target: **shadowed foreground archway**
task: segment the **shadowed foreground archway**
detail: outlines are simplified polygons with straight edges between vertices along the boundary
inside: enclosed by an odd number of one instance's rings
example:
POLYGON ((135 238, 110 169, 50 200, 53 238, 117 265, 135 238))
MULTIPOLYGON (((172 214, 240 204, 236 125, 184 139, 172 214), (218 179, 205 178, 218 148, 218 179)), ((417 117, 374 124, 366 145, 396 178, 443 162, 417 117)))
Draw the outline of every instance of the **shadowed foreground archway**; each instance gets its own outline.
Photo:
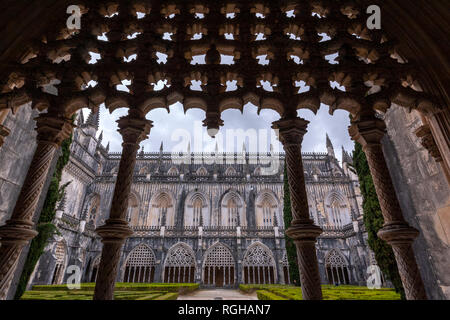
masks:
MULTIPOLYGON (((109 219, 96 230, 104 242, 94 299, 112 299, 122 245, 132 231, 126 220, 127 203, 139 143, 148 137, 153 122, 144 118, 150 110, 181 102, 185 109, 200 108, 206 112, 204 124, 213 137, 222 125, 221 112, 230 108, 241 109, 249 101, 261 109, 274 109, 282 119, 274 123, 286 152, 289 185, 292 199, 293 224, 287 233, 296 242, 304 299, 322 299, 314 242, 321 232, 309 218, 301 157, 301 143, 309 122, 297 117, 297 110, 306 108, 316 112, 321 103, 328 105, 331 112, 340 108, 352 114, 351 137, 363 145, 386 223, 378 235, 392 245, 408 299, 425 299, 426 295, 412 247, 418 231, 408 225, 403 216, 384 157, 380 142, 386 132, 384 122, 380 117, 393 103, 420 111, 425 125, 418 133, 426 147, 441 163, 447 174, 449 166, 448 62, 445 45, 432 37, 445 39, 449 21, 443 4, 411 3, 407 1, 386 4, 386 30, 367 30, 364 1, 333 2, 299 1, 271 1, 263 4, 252 1, 227 1, 224 5, 212 6, 206 2, 176 1, 169 3, 158 1, 76 1, 82 9, 82 30, 67 30, 65 26, 67 1, 40 0, 41 9, 33 13, 34 6, 17 4, 0 13, 1 23, 10 33, 0 40, 2 88, 0 98, 0 119, 29 101, 35 109, 48 111, 37 118, 37 148, 11 218, 0 229, 0 297, 5 298, 24 247, 36 234, 33 222, 39 197, 44 193, 44 181, 50 171, 51 160, 64 139, 70 135, 73 127, 71 115, 83 107, 97 108, 103 102, 110 111, 123 107, 129 108, 129 114, 118 121, 124 144, 109 219), (422 30, 414 24, 431 20, 430 14, 413 20, 406 13, 422 6, 428 10, 442 28, 422 30), (118 91, 115 87, 126 80, 131 81, 128 92, 118 91), (194 56, 205 55, 205 64, 191 65, 194 56), (101 59, 95 64, 89 64, 91 52, 100 53, 101 59), (233 57, 234 65, 221 64, 221 55, 233 57), (8 18, 17 16, 26 16, 19 27, 8 18), (265 56, 270 61, 266 67, 258 63, 258 56, 265 56), (228 81, 236 81, 236 91, 226 91, 228 81), (397 47, 389 36, 407 39, 397 47), (201 91, 190 90, 193 82, 201 82, 201 91), (158 92, 154 88, 161 80, 167 84, 158 92), (299 82, 310 86, 309 91, 299 90, 299 82), (418 69, 405 61, 420 60, 418 69), (199 17, 196 21, 197 30, 191 26, 195 13, 199 17), (157 55, 167 56, 167 62, 162 64, 157 55), (338 84, 344 91, 332 87, 330 81, 338 84), (136 55, 136 61, 125 62, 132 55, 136 55), (330 62, 329 55, 336 55, 335 62, 330 62), (269 83, 270 89, 263 88, 262 82, 269 83), (34 24, 39 12, 41 23, 34 24), (429 47, 437 55, 431 58, 429 47), (30 32, 24 30, 32 24, 30 32)), ((2 126, 0 132, 3 140, 9 131, 2 126)))

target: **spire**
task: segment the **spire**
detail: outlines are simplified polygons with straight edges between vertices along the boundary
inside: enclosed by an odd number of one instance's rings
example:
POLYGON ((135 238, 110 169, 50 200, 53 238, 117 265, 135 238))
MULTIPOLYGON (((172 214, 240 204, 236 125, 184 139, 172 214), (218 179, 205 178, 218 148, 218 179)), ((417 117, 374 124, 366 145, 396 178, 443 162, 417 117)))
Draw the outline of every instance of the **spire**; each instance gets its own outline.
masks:
POLYGON ((215 153, 217 156, 218 152, 218 144, 216 139, 215 148, 215 153))
POLYGON ((160 153, 163 153, 163 141, 161 141, 160 150, 159 149, 160 153))
POLYGON ((144 157, 144 146, 142 146, 139 156, 142 157, 144 157))
POLYGON ((106 152, 108 153, 110 148, 110 142, 108 141, 106 148, 106 152))
POLYGON ((188 141, 187 150, 187 154, 190 155, 191 151, 190 141, 188 141))
POLYGON ((77 125, 80 126, 84 123, 84 119, 83 112, 81 109, 78 114, 77 121, 77 125))
POLYGON ((353 160, 349 153, 345 150, 343 146, 342 147, 342 163, 344 163, 353 164, 353 160))
POLYGON ((98 140, 99 144, 100 144, 103 138, 103 130, 102 130, 98 138, 98 140))
POLYGON ((329 137, 327 133, 326 134, 326 146, 328 155, 333 157, 334 159, 335 157, 334 148, 329 137))
POLYGON ((245 142, 243 142, 242 149, 242 153, 244 153, 245 155, 246 151, 246 147, 245 142))
POLYGON ((85 125, 94 127, 97 131, 99 127, 99 125, 100 111, 98 106, 97 108, 93 109, 89 115, 86 121, 85 125))

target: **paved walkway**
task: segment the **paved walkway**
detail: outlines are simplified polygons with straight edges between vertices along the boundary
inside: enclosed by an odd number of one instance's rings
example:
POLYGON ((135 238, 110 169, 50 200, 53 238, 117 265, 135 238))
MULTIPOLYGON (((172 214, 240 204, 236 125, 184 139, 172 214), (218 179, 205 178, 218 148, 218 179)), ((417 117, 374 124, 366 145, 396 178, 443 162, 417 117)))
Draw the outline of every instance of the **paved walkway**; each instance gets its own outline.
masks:
POLYGON ((256 293, 246 294, 238 290, 232 289, 199 289, 190 294, 184 295, 180 295, 177 300, 258 300, 256 293))

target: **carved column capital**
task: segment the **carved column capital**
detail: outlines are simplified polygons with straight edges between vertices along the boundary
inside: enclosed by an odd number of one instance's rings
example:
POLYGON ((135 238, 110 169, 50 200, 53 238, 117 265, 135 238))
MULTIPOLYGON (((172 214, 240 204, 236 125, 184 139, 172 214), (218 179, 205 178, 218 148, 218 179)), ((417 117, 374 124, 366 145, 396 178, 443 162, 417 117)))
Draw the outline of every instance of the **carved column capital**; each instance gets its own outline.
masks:
POLYGON ((414 132, 417 137, 421 139, 421 144, 430 154, 435 160, 437 162, 442 162, 443 160, 442 156, 436 143, 431 130, 430 125, 426 124, 418 128, 414 132))
POLYGON ((304 135, 306 134, 309 121, 308 121, 298 117, 294 118, 281 119, 272 123, 272 129, 277 130, 278 137, 285 148, 292 145, 301 147, 304 135))
POLYGON ((351 126, 349 128, 349 133, 352 139, 357 142, 361 144, 363 148, 365 148, 370 145, 380 145, 382 139, 386 132, 386 126, 383 120, 377 118, 374 116, 371 118, 367 119, 360 119, 352 122, 351 126))
POLYGON ((73 123, 72 119, 54 115, 48 113, 46 114, 42 114, 35 118, 36 122, 37 140, 39 142, 45 142, 53 144, 57 147, 61 145, 63 141, 69 137, 72 131, 75 126, 73 123))
POLYGON ((118 130, 121 135, 122 135, 124 144, 132 144, 139 145, 140 142, 147 138, 151 128, 153 127, 153 122, 142 117, 142 118, 135 117, 134 115, 128 115, 123 117, 122 117, 117 121, 119 129, 118 130))

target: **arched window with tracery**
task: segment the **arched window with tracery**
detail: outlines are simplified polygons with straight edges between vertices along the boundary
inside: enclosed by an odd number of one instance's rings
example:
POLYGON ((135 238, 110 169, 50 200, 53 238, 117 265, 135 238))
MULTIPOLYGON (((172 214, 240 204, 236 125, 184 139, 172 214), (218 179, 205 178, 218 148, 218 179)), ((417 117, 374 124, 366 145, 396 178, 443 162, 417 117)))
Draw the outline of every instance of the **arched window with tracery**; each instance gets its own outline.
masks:
POLYGON ((125 267, 124 282, 145 283, 153 282, 154 275, 155 269, 155 256, 152 250, 147 245, 141 244, 132 250, 127 259, 125 267))
POLYGON ((211 247, 209 251, 207 251, 206 256, 204 263, 203 270, 203 281, 205 285, 217 287, 221 287, 233 285, 235 282, 235 261, 229 249, 224 245, 219 243, 211 247))
POLYGON ((341 193, 333 192, 328 195, 326 199, 327 215, 327 225, 335 227, 342 227, 350 223, 351 223, 351 219, 349 211, 344 197, 341 193))
POLYGON ((91 278, 90 282, 96 282, 97 276, 98 275, 98 271, 100 263, 101 256, 99 254, 95 259, 92 265, 92 269, 91 278))
POLYGON ((167 175, 171 176, 175 176, 179 175, 179 172, 177 168, 176 167, 172 167, 168 170, 167 175))
POLYGON ((209 207, 207 199, 205 195, 201 192, 196 191, 187 196, 185 203, 184 220, 184 226, 209 226, 210 224, 209 207))
POLYGON ((54 284, 58 284, 62 283, 64 274, 65 264, 66 251, 66 247, 63 241, 59 241, 56 245, 55 250, 55 254, 56 262, 53 274, 51 283, 54 284))
POLYGON ((154 197, 151 202, 150 211, 146 225, 151 226, 174 226, 174 206, 172 198, 169 194, 165 192, 161 192, 154 197))
POLYGON ((275 225, 275 221, 278 209, 278 201, 272 193, 268 192, 263 192, 256 198, 256 208, 255 212, 256 216, 256 225, 260 227, 271 227, 275 225))
POLYGON ((186 244, 182 244, 180 243, 171 248, 167 254, 167 257, 164 266, 164 282, 173 283, 191 283, 195 282, 195 257, 193 252, 191 248, 186 244))
POLYGON ((206 168, 202 167, 200 168, 196 171, 196 174, 199 176, 204 176, 208 175, 208 170, 207 172, 206 168))
POLYGON ((233 176, 237 174, 236 170, 232 167, 228 167, 225 172, 225 175, 228 176, 233 176))
POLYGON ((239 195, 234 192, 228 192, 223 198, 221 202, 221 225, 230 227, 245 226, 246 224, 246 219, 243 208, 244 210, 243 202, 239 195))
POLYGON ((99 195, 95 195, 91 198, 90 202, 89 209, 87 217, 88 217, 88 221, 94 225, 96 224, 96 222, 100 209, 100 197, 99 195))
POLYGON ((350 282, 348 266, 347 262, 345 258, 339 250, 333 249, 326 255, 325 263, 327 274, 329 284, 349 284, 350 282))
POLYGON ((249 284, 271 284, 275 283, 275 260, 271 251, 265 246, 261 244, 257 243, 250 246, 247 250, 244 256, 243 263, 243 275, 244 283, 249 284))
POLYGON ((128 223, 132 226, 137 226, 139 223, 139 203, 137 198, 135 194, 131 192, 128 200, 127 219, 128 223))

